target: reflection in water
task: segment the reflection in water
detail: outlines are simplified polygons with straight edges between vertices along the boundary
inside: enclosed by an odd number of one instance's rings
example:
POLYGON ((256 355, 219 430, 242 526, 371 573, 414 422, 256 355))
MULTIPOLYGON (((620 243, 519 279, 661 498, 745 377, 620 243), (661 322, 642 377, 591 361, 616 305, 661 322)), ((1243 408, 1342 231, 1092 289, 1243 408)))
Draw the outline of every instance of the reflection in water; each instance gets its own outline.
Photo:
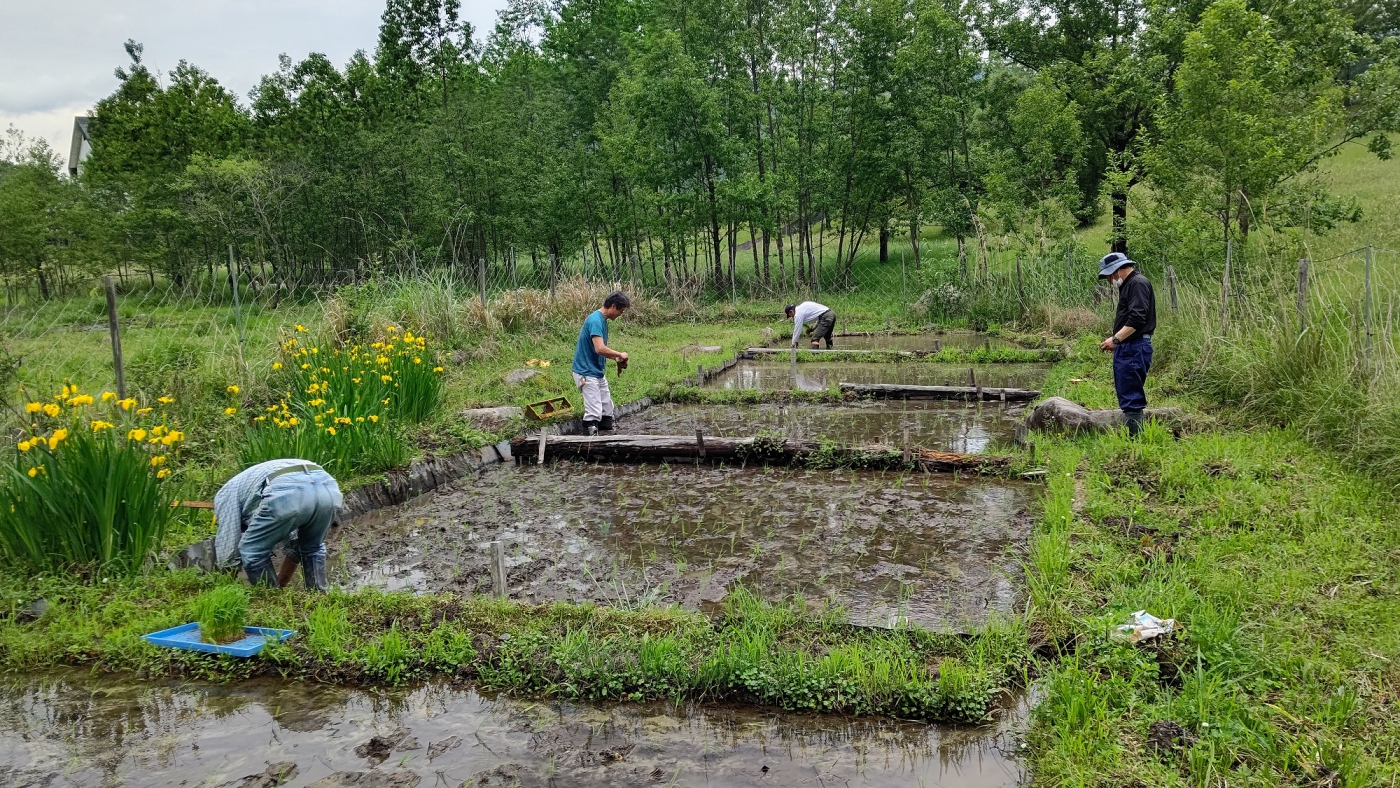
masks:
POLYGON ((1021 746, 1014 731, 1025 720, 1025 702, 995 726, 982 728, 924 725, 887 720, 779 713, 766 709, 657 704, 599 707, 486 698, 472 691, 432 685, 409 690, 360 691, 312 684, 253 681, 234 686, 117 680, 72 672, 49 678, 20 678, 4 689, 7 701, 0 709, 0 784, 11 786, 221 786, 264 771, 269 763, 290 762, 297 767, 289 788, 304 787, 338 773, 397 774, 420 786, 499 785, 542 786, 666 785, 683 786, 945 786, 975 788, 1017 785, 1023 773, 1011 754, 1021 746), (375 735, 388 736, 395 744, 386 758, 366 758, 354 751, 375 735))
POLYGON ((699 428, 706 434, 727 437, 749 437, 764 431, 778 433, 790 438, 829 440, 845 445, 885 445, 900 448, 907 429, 912 447, 970 453, 984 453, 995 443, 1009 443, 1024 409, 1018 405, 916 400, 851 401, 839 404, 774 403, 750 405, 709 405, 661 404, 619 421, 620 433, 689 435, 699 428))
POLYGON ((706 383, 706 387, 727 389, 798 390, 819 391, 837 387, 840 383, 969 386, 969 371, 971 367, 978 385, 989 387, 1036 388, 1043 384, 1051 365, 1034 363, 959 365, 914 361, 890 364, 857 362, 837 362, 815 361, 793 363, 789 361, 744 361, 706 383))
POLYGON ((335 582, 364 583, 385 565, 410 568, 424 581, 416 588, 470 593, 489 589, 487 546, 493 539, 505 542, 511 596, 529 601, 676 602, 695 610, 720 601, 740 583, 771 599, 796 594, 817 603, 830 600, 847 608, 855 622, 885 626, 902 618, 926 628, 957 629, 980 624, 991 614, 1014 612, 1033 488, 1025 483, 941 474, 723 467, 590 464, 580 462, 497 467, 476 478, 456 482, 402 506, 361 517, 345 526, 332 548, 337 553, 335 582))

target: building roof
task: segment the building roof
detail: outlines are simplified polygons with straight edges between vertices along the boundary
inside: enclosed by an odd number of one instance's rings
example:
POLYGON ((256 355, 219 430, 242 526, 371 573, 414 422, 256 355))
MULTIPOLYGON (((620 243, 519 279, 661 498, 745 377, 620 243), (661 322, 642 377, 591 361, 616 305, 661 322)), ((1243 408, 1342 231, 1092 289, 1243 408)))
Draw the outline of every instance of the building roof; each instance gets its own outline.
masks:
POLYGON ((89 121, 88 116, 76 116, 74 122, 74 126, 71 144, 68 168, 71 176, 76 176, 79 172, 81 163, 89 154, 91 150, 91 140, 88 129, 89 121))

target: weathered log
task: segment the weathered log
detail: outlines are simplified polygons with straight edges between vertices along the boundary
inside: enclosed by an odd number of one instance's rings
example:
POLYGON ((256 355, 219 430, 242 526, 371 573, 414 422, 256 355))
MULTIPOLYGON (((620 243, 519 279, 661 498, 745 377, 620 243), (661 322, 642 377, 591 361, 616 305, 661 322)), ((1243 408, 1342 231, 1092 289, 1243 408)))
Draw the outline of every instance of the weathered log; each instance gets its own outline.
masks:
POLYGON ((940 399, 955 400, 976 399, 1000 401, 1030 401, 1041 395, 1039 391, 1026 389, 965 386, 929 386, 894 384, 863 384, 841 383, 840 387, 843 392, 849 392, 861 396, 880 398, 915 399, 940 399))
MULTIPOLYGON (((1092 410, 1062 397, 1050 397, 1037 405, 1027 416, 1024 423, 1026 429, 1054 433, 1074 433, 1106 432, 1118 429, 1124 425, 1123 415, 1120 410, 1092 410)), ((1185 415, 1177 408, 1150 408, 1144 411, 1145 420, 1159 422, 1174 432, 1179 432, 1187 426, 1185 415)))
MULTIPOLYGON (((899 450, 889 446, 825 447, 818 441, 764 436, 742 438, 690 435, 550 435, 545 442, 545 459, 577 459, 616 462, 657 462, 730 460, 772 464, 799 464, 818 458, 851 467, 890 468, 910 467, 899 450)), ((989 469, 1003 466, 1009 461, 1005 457, 919 450, 913 458, 915 466, 940 471, 989 469)), ((539 435, 516 437, 511 443, 514 456, 531 456, 538 452, 539 435)))

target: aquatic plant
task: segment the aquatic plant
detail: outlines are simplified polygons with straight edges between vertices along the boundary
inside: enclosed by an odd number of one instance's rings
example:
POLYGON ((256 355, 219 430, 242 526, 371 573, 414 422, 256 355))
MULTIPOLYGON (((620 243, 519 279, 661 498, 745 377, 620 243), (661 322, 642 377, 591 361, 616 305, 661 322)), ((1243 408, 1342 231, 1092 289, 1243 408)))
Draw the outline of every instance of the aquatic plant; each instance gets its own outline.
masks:
POLYGON ((201 594, 194 602, 194 616, 199 625, 201 638, 204 642, 222 644, 238 640, 243 636, 251 594, 247 587, 237 583, 228 583, 214 588, 201 594))
POLYGON ((98 397, 81 393, 77 386, 66 384, 51 401, 29 401, 24 408, 29 422, 9 461, 0 463, 0 553, 10 562, 41 570, 57 570, 87 563, 124 574, 138 571, 160 548, 173 511, 167 477, 185 433, 168 425, 164 408, 174 400, 165 396, 149 407, 107 391, 98 397))

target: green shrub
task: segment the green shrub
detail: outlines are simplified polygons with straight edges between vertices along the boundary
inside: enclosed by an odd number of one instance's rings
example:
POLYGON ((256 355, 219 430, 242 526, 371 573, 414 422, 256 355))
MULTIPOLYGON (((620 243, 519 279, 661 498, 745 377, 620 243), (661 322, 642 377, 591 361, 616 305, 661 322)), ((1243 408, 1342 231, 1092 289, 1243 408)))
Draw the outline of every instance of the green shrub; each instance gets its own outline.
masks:
POLYGON ((251 595, 248 588, 239 584, 232 583, 219 586, 200 595, 194 602, 194 616, 200 627, 201 640, 208 643, 224 644, 240 639, 243 635, 251 595))
MULTIPOLYGON (((118 400, 109 391, 97 401, 67 385, 52 402, 27 402, 25 409, 31 424, 8 462, 0 462, 0 551, 10 562, 41 570, 58 570, 86 564, 123 573, 134 573, 159 551, 173 510, 169 488, 170 462, 185 435, 167 426, 164 413, 138 407, 134 399, 118 400)), ((171 398, 161 397, 161 407, 172 404, 171 398)))

